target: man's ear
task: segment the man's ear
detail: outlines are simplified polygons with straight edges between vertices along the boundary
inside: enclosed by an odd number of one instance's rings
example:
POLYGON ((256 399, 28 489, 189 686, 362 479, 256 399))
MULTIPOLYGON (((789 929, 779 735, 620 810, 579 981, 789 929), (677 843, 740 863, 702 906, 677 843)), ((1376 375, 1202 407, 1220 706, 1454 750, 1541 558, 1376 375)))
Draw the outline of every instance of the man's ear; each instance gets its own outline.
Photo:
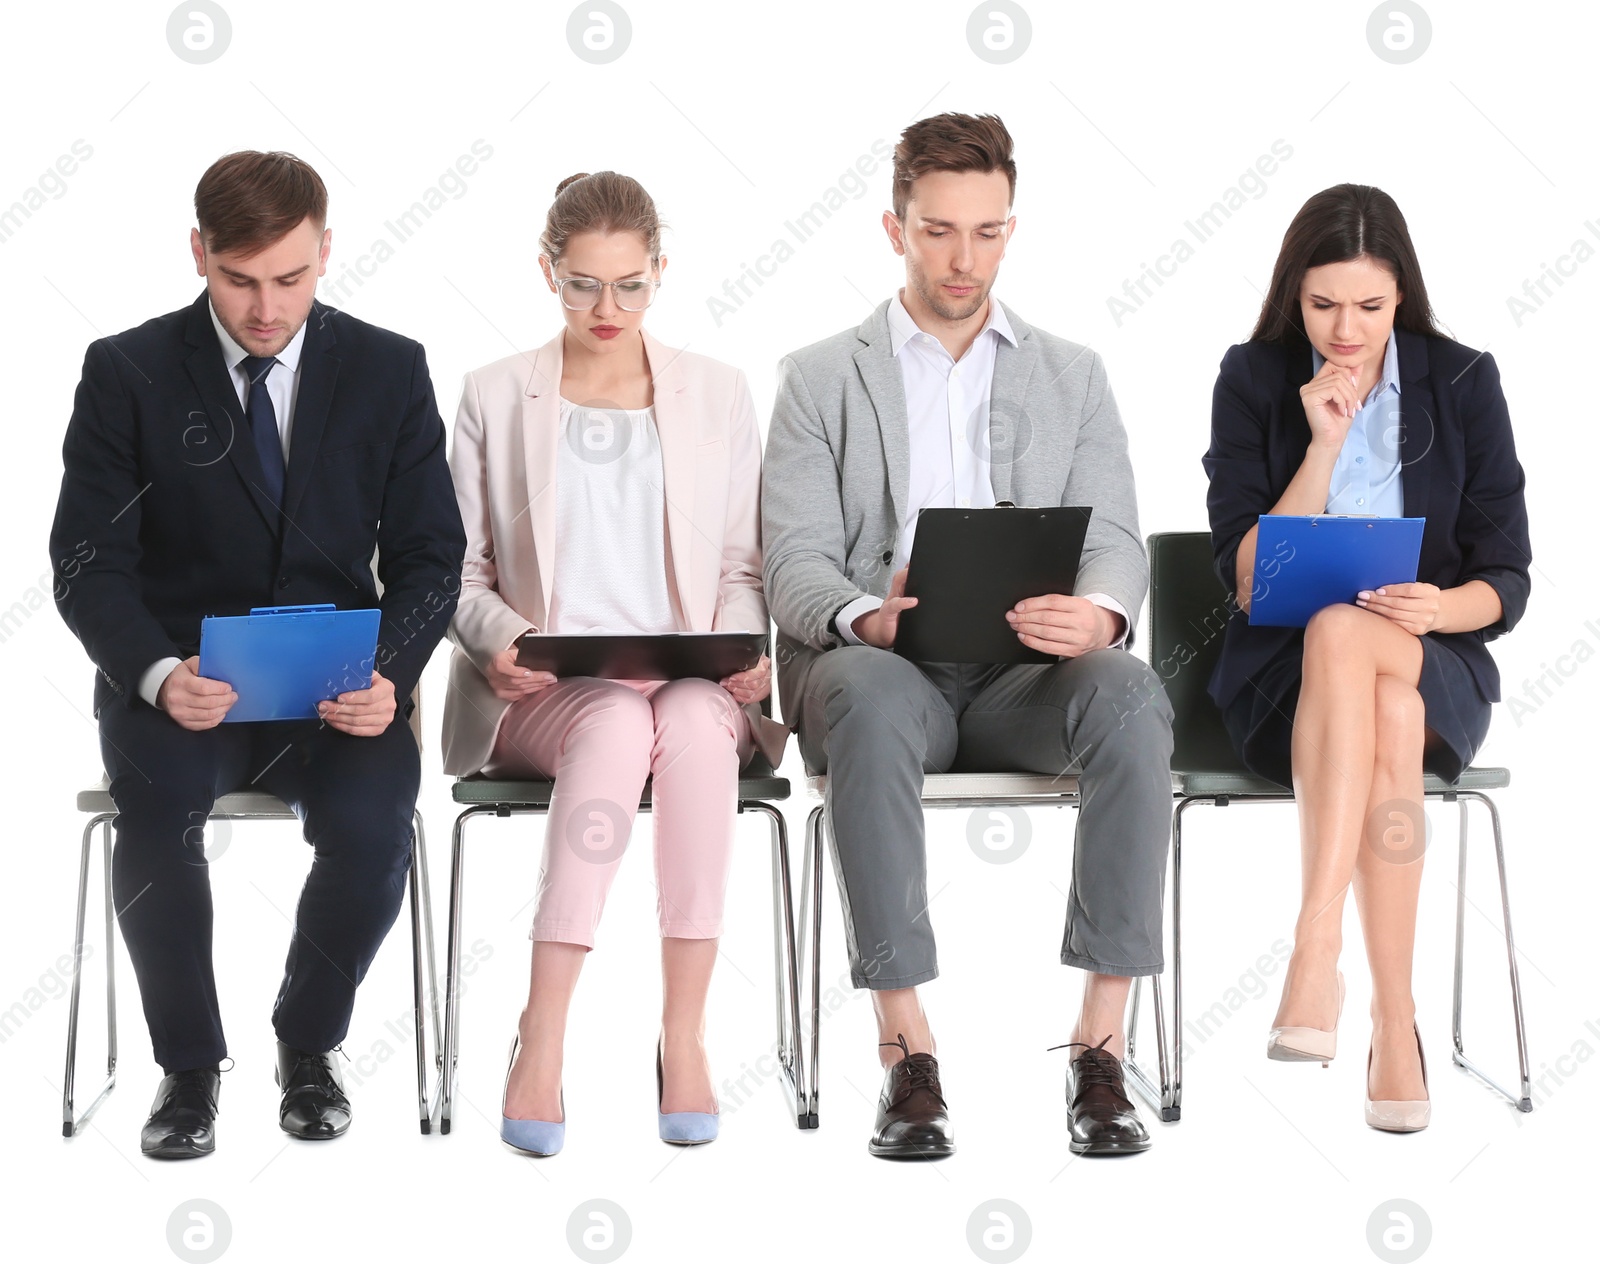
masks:
POLYGON ((889 238, 896 254, 903 256, 906 252, 903 236, 903 225, 900 219, 890 210, 886 210, 883 215, 882 223, 885 231, 889 238))
POLYGON ((204 243, 199 228, 192 228, 191 233, 190 244, 198 275, 202 277, 206 275, 204 243))

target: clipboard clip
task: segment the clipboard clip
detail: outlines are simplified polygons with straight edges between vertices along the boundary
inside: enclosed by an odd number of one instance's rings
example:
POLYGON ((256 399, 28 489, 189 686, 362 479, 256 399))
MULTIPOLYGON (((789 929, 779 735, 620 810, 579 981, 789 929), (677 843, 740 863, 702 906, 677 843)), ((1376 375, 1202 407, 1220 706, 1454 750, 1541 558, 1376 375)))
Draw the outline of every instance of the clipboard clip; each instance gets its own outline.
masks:
POLYGON ((337 609, 334 603, 316 603, 310 604, 270 607, 254 607, 249 610, 249 616, 265 616, 290 615, 333 612, 337 609))

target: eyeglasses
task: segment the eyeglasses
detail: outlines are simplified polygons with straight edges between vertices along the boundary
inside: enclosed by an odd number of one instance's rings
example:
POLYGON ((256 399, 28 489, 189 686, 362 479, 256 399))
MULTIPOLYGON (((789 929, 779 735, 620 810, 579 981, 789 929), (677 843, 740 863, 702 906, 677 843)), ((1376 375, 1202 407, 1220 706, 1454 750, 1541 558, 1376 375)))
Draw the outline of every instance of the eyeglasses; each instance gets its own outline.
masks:
POLYGON ((555 281, 561 301, 567 309, 580 311, 592 309, 598 302, 601 290, 608 286, 612 288, 617 307, 632 312, 642 311, 649 306, 660 283, 659 279, 629 279, 605 282, 586 277, 556 277, 555 281))

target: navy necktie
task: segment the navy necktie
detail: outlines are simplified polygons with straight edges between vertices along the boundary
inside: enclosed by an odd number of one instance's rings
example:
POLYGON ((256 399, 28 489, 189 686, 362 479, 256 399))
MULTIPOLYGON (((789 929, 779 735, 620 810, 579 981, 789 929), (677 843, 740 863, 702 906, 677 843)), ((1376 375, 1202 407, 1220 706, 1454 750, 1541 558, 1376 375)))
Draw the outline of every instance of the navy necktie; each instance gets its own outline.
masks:
POLYGON ((278 363, 275 358, 248 356, 242 361, 249 383, 246 406, 246 415, 263 472, 265 491, 274 504, 281 509, 285 482, 285 466, 282 445, 275 412, 266 382, 272 367, 278 363))

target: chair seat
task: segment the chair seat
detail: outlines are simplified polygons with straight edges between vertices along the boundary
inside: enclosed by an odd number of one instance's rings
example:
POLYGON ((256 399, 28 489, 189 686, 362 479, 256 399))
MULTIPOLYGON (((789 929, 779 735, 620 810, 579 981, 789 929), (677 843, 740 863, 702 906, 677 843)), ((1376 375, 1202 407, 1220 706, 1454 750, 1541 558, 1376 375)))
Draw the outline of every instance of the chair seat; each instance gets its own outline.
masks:
MULTIPOLYGON (((467 805, 548 808, 555 788, 554 779, 513 780, 474 776, 456 779, 452 788, 453 801, 467 805)), ((737 789, 739 801, 761 800, 774 801, 787 799, 791 793, 789 780, 777 775, 768 760, 758 752, 742 770, 737 789)), ((640 801, 642 811, 651 805, 652 784, 647 780, 640 801)))
MULTIPOLYGON (((1074 776, 1054 776, 1045 774, 984 772, 980 773, 959 773, 925 774, 921 799, 923 803, 936 805, 943 801, 977 799, 1008 800, 1036 799, 1042 801, 1076 797, 1079 791, 1078 777, 1074 776)), ((811 793, 820 797, 826 792, 827 775, 808 776, 807 785, 811 793)))
MULTIPOLYGON (((1270 780, 1247 773, 1229 772, 1181 772, 1173 776, 1181 796, 1206 798, 1217 796, 1246 798, 1275 796, 1279 797, 1292 793, 1288 789, 1270 780)), ((1448 783, 1431 774, 1424 774, 1424 792, 1428 795, 1444 794, 1455 790, 1480 791, 1505 789, 1510 783, 1509 770, 1495 767, 1468 767, 1454 783, 1448 783)))
MULTIPOLYGON (((215 819, 230 817, 271 819, 296 819, 294 811, 278 797, 259 790, 238 790, 216 798, 210 816, 215 819)), ((118 811, 109 791, 109 779, 103 775, 97 784, 79 792, 76 801, 78 810, 85 813, 98 814, 118 811)))

